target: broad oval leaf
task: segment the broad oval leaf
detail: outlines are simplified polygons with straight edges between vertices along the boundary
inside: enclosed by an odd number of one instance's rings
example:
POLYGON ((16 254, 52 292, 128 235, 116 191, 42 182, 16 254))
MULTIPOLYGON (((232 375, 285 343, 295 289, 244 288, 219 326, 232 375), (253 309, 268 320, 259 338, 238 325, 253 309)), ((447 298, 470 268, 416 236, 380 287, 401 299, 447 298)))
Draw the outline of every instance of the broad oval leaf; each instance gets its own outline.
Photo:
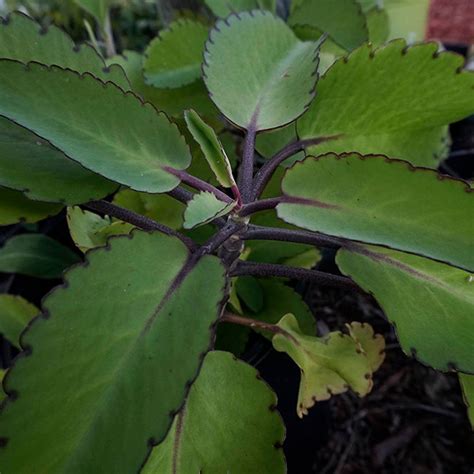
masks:
POLYGON ((88 265, 77 267, 66 275, 67 285, 54 291, 44 302, 45 317, 37 319, 22 337, 22 346, 30 351, 29 356, 21 358, 9 372, 4 383, 7 394, 20 393, 18 399, 8 401, 4 406, 0 418, 0 434, 8 444, 0 452, 0 463, 6 472, 29 473, 33 464, 37 472, 59 473, 72 472, 138 472, 152 446, 165 437, 175 413, 181 406, 213 338, 213 326, 218 317, 225 284, 224 269, 217 257, 193 258, 179 239, 160 234, 135 231, 131 237, 116 237, 110 240, 109 246, 88 253, 88 265))
POLYGON ((296 164, 288 171, 282 182, 283 198, 277 209, 278 215, 287 222, 311 230, 360 241, 379 244, 441 260, 461 267, 474 270, 474 195, 467 183, 439 175, 434 171, 422 168, 415 168, 406 162, 374 156, 365 157, 354 154, 339 156, 331 154, 316 158, 310 157, 296 164))
POLYGON ((285 431, 281 418, 275 410, 276 396, 266 384, 258 378, 258 374, 254 368, 225 352, 215 351, 207 354, 198 378, 191 388, 185 405, 177 416, 167 437, 163 443, 154 448, 142 472, 144 474, 231 473, 250 473, 271 474, 286 473, 285 459, 281 448, 276 447, 282 445, 285 431))
POLYGON ((334 152, 339 153, 356 151, 363 154, 384 154, 391 157, 405 159, 416 165, 435 167, 446 148, 446 126, 474 113, 474 73, 462 71, 463 57, 450 53, 438 53, 438 45, 434 43, 417 45, 407 48, 404 40, 396 40, 379 49, 375 50, 369 46, 363 46, 352 53, 349 57, 338 60, 322 77, 318 84, 317 97, 306 114, 297 122, 298 135, 303 139, 315 137, 339 135, 338 139, 309 148, 310 153, 334 152))
POLYGON ((368 30, 365 16, 363 15, 361 7, 357 0, 305 0, 298 3, 291 13, 288 22, 291 26, 306 25, 316 28, 320 31, 328 34, 331 39, 340 46, 347 50, 352 50, 368 40, 368 30))
POLYGON ((19 347, 20 343, 20 335, 27 326, 31 319, 39 314, 40 310, 34 305, 22 297, 17 295, 5 294, 0 294, 0 333, 14 345, 19 347))
POLYGON ((59 28, 53 25, 46 29, 25 14, 15 11, 0 23, 0 58, 16 60, 26 63, 34 61, 49 65, 56 65, 83 73, 88 72, 105 82, 109 81, 113 82, 125 90, 130 89, 130 85, 122 68, 117 64, 107 67, 103 59, 92 46, 85 44, 76 46, 70 37, 59 28))
POLYGON ((204 46, 208 36, 208 27, 199 22, 186 19, 181 19, 172 23, 165 29, 160 31, 159 36, 150 43, 145 53, 144 70, 145 79, 148 84, 160 88, 178 88, 196 81, 201 75, 201 65, 204 46))
POLYGON ((399 340, 403 350, 425 363, 439 370, 449 370, 455 368, 474 373, 474 318, 474 276, 462 270, 421 257, 379 247, 356 245, 347 249, 339 250, 337 257, 337 263, 342 272, 352 278, 364 289, 374 295, 389 319, 396 327, 399 340))
POLYGON ((23 234, 9 239, 0 250, 0 272, 9 273, 16 273, 46 279, 60 278, 64 270, 79 261, 78 256, 66 247, 54 240, 42 234, 23 234))
POLYGON ((256 10, 232 15, 225 20, 219 20, 210 34, 204 55, 203 71, 205 82, 215 104, 227 118, 238 127, 256 131, 275 128, 289 123, 305 112, 314 96, 318 62, 317 55, 318 43, 299 41, 289 27, 280 19, 267 12, 256 10))
POLYGON ((226 215, 235 207, 236 203, 234 202, 228 203, 221 201, 211 192, 201 192, 194 195, 193 199, 188 202, 184 215, 184 228, 189 229, 206 224, 219 217, 226 215))
POLYGON ((275 13, 276 7, 276 0, 205 0, 206 4, 217 17, 223 18, 235 12, 240 12, 257 9, 268 10, 275 13))
POLYGON ((272 341, 274 347, 277 351, 287 353, 301 369, 301 379, 298 398, 297 413, 300 418, 308 414, 308 410, 318 401, 327 400, 333 395, 343 393, 350 387, 360 396, 368 394, 373 386, 372 373, 367 356, 361 349, 357 341, 348 335, 337 332, 333 332, 324 337, 319 338, 306 335, 302 333, 295 317, 291 314, 286 314, 278 324, 281 332, 275 334, 272 341))
POLYGON ((51 216, 58 214, 62 210, 62 205, 37 201, 33 201, 25 197, 22 192, 0 187, 0 225, 9 225, 22 222, 29 223, 34 223, 51 216))
MULTIPOLYGON (((6 187, 23 191, 26 196, 32 199, 69 204, 76 204, 98 199, 112 193, 117 188, 117 184, 91 172, 80 165, 67 158, 63 153, 30 131, 0 116, 0 184, 6 187)), ((45 205, 37 202, 37 206, 45 205)), ((19 197, 19 202, 23 201, 19 197)))
POLYGON ((184 169, 189 165, 191 159, 188 147, 176 126, 172 124, 163 113, 159 113, 149 104, 145 104, 133 94, 125 93, 112 83, 104 83, 87 74, 83 75, 54 66, 50 67, 34 63, 24 64, 8 60, 0 60, 0 114, 32 131, 87 168, 113 180, 137 190, 157 193, 169 191, 179 184, 179 180, 173 173, 173 168, 184 169))

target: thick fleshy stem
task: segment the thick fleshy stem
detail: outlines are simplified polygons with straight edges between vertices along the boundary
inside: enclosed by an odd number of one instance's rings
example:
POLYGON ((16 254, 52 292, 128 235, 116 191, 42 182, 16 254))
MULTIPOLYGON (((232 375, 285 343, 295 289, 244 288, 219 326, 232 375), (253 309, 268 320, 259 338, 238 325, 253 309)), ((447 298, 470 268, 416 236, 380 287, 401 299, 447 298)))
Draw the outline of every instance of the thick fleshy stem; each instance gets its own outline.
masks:
POLYGON ((266 185, 279 165, 287 159, 299 152, 304 150, 309 147, 323 143, 327 141, 336 139, 341 136, 338 135, 301 140, 291 143, 278 152, 262 166, 256 175, 252 186, 253 190, 252 197, 253 201, 257 199, 262 193, 266 185))
POLYGON ((198 247, 193 240, 186 236, 172 229, 149 218, 106 201, 101 200, 99 201, 92 201, 82 206, 96 213, 113 217, 133 225, 144 230, 151 231, 155 230, 171 236, 178 237, 190 250, 194 250, 198 247))
POLYGON ((256 131, 255 126, 252 122, 247 131, 243 144, 242 160, 240 165, 239 172, 238 182, 243 204, 250 202, 252 195, 252 187, 254 168, 254 157, 255 149, 256 131))
POLYGON ((224 202, 229 203, 233 202, 232 198, 214 186, 201 179, 196 177, 189 174, 183 170, 177 170, 173 168, 169 167, 165 167, 165 170, 177 177, 184 183, 200 191, 209 192, 213 194, 220 200, 224 202))
POLYGON ((354 290, 362 291, 355 282, 348 278, 319 271, 293 267, 278 264, 274 264, 251 262, 240 262, 231 274, 231 276, 243 276, 270 277, 281 277, 285 278, 312 281, 322 286, 337 287, 354 290))
POLYGON ((329 248, 338 248, 346 246, 349 243, 343 239, 323 234, 301 230, 294 230, 251 225, 243 236, 243 240, 270 240, 305 244, 329 248))
POLYGON ((257 212, 267 210, 274 209, 282 200, 281 196, 278 198, 273 198, 265 199, 249 203, 243 206, 239 213, 240 217, 245 217, 257 212))

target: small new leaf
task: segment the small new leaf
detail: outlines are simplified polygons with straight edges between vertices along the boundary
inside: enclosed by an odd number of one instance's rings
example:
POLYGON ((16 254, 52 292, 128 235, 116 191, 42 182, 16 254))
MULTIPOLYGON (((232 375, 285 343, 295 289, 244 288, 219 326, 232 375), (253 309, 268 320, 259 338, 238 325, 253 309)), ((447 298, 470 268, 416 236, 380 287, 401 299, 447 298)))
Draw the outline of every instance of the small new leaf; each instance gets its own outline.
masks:
POLYGON ((297 409, 298 416, 302 418, 316 402, 329 399, 331 395, 343 393, 350 388, 360 396, 364 396, 369 393, 372 387, 372 372, 368 358, 359 345, 351 336, 337 332, 333 332, 323 338, 319 338, 306 335, 301 332, 296 319, 292 314, 286 314, 277 325, 282 330, 273 337, 272 342, 276 350, 287 353, 301 369, 301 379, 298 398, 297 409))
POLYGON ((188 202, 184 215, 184 228, 189 229, 206 224, 219 217, 221 217, 227 214, 236 206, 236 202, 226 203, 217 199, 213 193, 207 192, 201 192, 194 195, 192 200, 188 202))
POLYGON ((227 188, 236 188, 236 184, 233 176, 231 164, 221 143, 213 129, 203 121, 201 117, 193 110, 188 110, 184 113, 187 126, 193 137, 200 146, 205 158, 215 175, 220 185, 227 188))

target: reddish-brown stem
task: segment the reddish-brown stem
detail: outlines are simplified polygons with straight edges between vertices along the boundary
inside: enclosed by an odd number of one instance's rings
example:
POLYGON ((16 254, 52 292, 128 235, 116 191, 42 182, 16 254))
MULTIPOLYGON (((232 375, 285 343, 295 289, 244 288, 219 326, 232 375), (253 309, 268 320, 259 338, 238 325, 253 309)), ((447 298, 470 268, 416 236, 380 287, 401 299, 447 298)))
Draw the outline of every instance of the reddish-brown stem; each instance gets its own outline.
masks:
POLYGON ((249 327, 253 329, 258 329, 262 330, 267 331, 273 334, 278 334, 282 335, 287 338, 292 340, 296 345, 299 342, 290 334, 282 328, 276 325, 253 319, 239 316, 232 313, 226 312, 219 320, 219 322, 224 322, 249 327))

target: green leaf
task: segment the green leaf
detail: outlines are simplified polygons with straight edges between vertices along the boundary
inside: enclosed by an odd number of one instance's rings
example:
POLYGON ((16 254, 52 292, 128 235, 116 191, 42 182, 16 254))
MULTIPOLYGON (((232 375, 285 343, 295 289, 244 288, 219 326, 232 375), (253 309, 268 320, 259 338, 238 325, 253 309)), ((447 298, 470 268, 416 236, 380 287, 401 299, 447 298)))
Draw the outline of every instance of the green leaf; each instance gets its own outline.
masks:
POLYGON ((338 60, 325 74, 318 83, 317 97, 306 114, 298 122, 298 135, 303 139, 314 137, 340 135, 338 139, 308 149, 310 153, 323 153, 327 151, 339 153, 356 151, 363 154, 385 154, 390 157, 405 159, 419 166, 437 166, 436 157, 445 147, 446 125, 462 119, 474 112, 474 96, 471 92, 474 85, 474 73, 462 72, 463 60, 460 56, 450 53, 438 53, 437 43, 422 44, 407 48, 405 41, 397 40, 377 50, 364 46, 353 52, 348 58, 338 60))
POLYGON ((213 129, 203 121, 199 115, 193 110, 189 110, 185 112, 185 119, 188 128, 193 137, 200 146, 205 158, 215 175, 220 185, 227 188, 236 188, 237 186, 234 179, 230 162, 222 145, 213 129))
POLYGON ((367 25, 369 33, 369 39, 371 43, 375 46, 379 46, 388 40, 390 26, 389 21, 390 21, 386 10, 377 6, 369 10, 366 15, 367 25))
POLYGON ((318 158, 310 157, 296 164, 288 171, 282 182, 283 200, 277 207, 278 216, 288 222, 304 228, 354 240, 383 245, 444 261, 460 267, 474 270, 474 246, 473 242, 474 202, 470 187, 464 182, 441 176, 431 170, 412 167, 409 163, 375 156, 365 157, 353 154, 342 156, 329 154, 318 158))
POLYGON ((96 247, 105 245, 109 237, 113 235, 127 235, 133 230, 134 226, 128 223, 120 221, 114 221, 107 216, 101 217, 94 213, 83 210, 79 207, 70 207, 67 211, 67 221, 71 237, 78 248, 84 252, 96 247))
POLYGON ((389 39, 399 38, 402 37, 411 43, 419 42, 424 40, 426 36, 426 31, 428 20, 428 15, 430 4, 430 0, 384 0, 384 7, 389 18, 390 28, 389 39))
POLYGON ((144 193, 139 193, 135 191, 125 189, 120 191, 114 196, 113 203, 119 206, 133 211, 148 217, 176 230, 182 228, 183 222, 183 215, 186 205, 165 194, 155 195, 144 193))
POLYGON ((240 12, 257 9, 268 10, 274 13, 276 10, 276 0, 205 0, 206 4, 217 17, 223 18, 235 12, 240 12))
POLYGON ((236 279, 235 284, 238 297, 240 297, 247 307, 252 311, 257 313, 263 309, 264 303, 264 297, 262 289, 259 282, 256 278, 249 276, 242 276, 237 278, 236 279))
MULTIPOLYGON (((0 184, 4 186, 24 192, 26 196, 32 199, 69 204, 76 204, 98 199, 110 194, 117 188, 117 184, 91 172, 67 158, 64 154, 30 131, 0 116, 0 184)), ((48 206, 53 209, 59 207, 37 203, 37 206, 48 206)), ((18 200, 24 201, 25 197, 18 200)))
POLYGON ((8 294, 0 294, 0 333, 13 344, 19 347, 20 336, 21 334, 33 317, 37 316, 40 312, 38 308, 23 298, 24 297, 8 294))
POLYGON ((280 19, 267 12, 255 10, 229 16, 226 20, 219 20, 211 32, 206 47, 203 70, 205 82, 214 102, 224 115, 238 127, 257 131, 279 127, 288 124, 304 113, 314 96, 314 88, 317 78, 317 43, 299 41, 286 24, 280 19), (270 36, 272 41, 267 41, 270 36))
MULTIPOLYGON (((285 127, 265 132, 258 135, 256 141, 256 150, 266 158, 271 158, 283 148, 293 142, 297 141, 297 136, 295 124, 293 123, 285 127)), ((300 151, 283 162, 283 166, 290 166, 295 162, 303 159, 305 155, 303 151, 300 151)))
POLYGON ((462 387, 463 395, 468 411, 468 416, 474 430, 474 376, 465 374, 459 374, 459 379, 462 387))
POLYGON ((140 95, 143 99, 151 103, 168 114, 174 116, 181 116, 184 111, 189 108, 193 108, 206 117, 213 117, 217 116, 217 109, 209 98, 208 93, 203 81, 199 80, 189 85, 176 89, 158 89, 154 87, 146 85, 143 74, 143 56, 137 52, 126 50, 122 56, 116 56, 108 60, 110 64, 116 63, 122 66, 126 72, 127 76, 131 83, 133 91, 140 95))
POLYGON ((104 61, 94 48, 87 44, 76 46, 70 37, 53 24, 46 29, 29 17, 19 12, 15 12, 0 24, 0 58, 16 60, 26 63, 33 61, 48 65, 56 65, 74 70, 81 73, 88 72, 105 82, 109 81, 113 82, 125 90, 129 90, 130 86, 122 68, 115 64, 107 69, 104 61))
POLYGON ((0 225, 9 225, 21 222, 32 223, 39 221, 47 217, 55 215, 61 211, 62 205, 33 201, 25 197, 22 192, 11 190, 6 188, 0 187, 0 225))
POLYGON ((54 240, 42 234, 22 234, 8 240, 0 250, 0 272, 9 273, 17 273, 44 279, 59 278, 65 269, 79 261, 78 256, 66 247, 54 240))
MULTIPOLYGON (((277 324, 280 320, 282 314, 291 313, 296 319, 303 333, 309 335, 316 335, 316 320, 309 308, 300 295, 293 289, 279 281, 268 279, 262 279, 258 281, 263 294, 263 307, 259 312, 247 314, 250 317, 271 324, 277 324)), ((263 335, 269 336, 269 332, 262 332, 263 335)))
POLYGON ((366 355, 371 369, 374 372, 380 368, 385 358, 385 341, 383 336, 379 334, 375 334, 373 328, 369 324, 357 322, 353 322, 345 325, 349 331, 350 336, 359 344, 366 355))
POLYGON ((395 325, 400 343, 405 352, 439 370, 448 370, 456 367, 463 371, 474 372, 474 321, 472 317, 474 313, 474 276, 464 271, 444 264, 420 257, 379 247, 357 245, 352 249, 343 249, 338 252, 337 263, 342 272, 352 278, 364 289, 373 294, 391 322, 395 325))
POLYGON ((318 249, 313 247, 307 250, 285 259, 281 262, 285 265, 298 268, 312 269, 322 258, 321 253, 318 249))
POLYGON ((200 78, 202 57, 206 40, 208 36, 208 27, 199 22, 186 19, 181 19, 172 23, 165 29, 160 31, 159 36, 150 43, 145 53, 144 70, 145 79, 148 84, 160 88, 177 88, 191 83, 200 78))
POLYGON ((178 185, 179 180, 173 173, 172 168, 183 169, 189 165, 191 158, 186 143, 175 126, 171 124, 164 114, 159 114, 150 104, 144 104, 132 94, 126 94, 112 83, 104 83, 87 74, 83 75, 54 66, 50 67, 32 63, 26 66, 10 60, 0 60, 0 114, 29 129, 61 150, 68 156, 88 168, 115 181, 138 190, 157 193, 169 191, 178 185))
POLYGON ((224 269, 217 257, 193 258, 179 239, 160 234, 135 231, 131 236, 111 238, 108 248, 101 248, 88 253, 88 265, 76 268, 67 274, 67 285, 54 291, 44 302, 45 318, 38 319, 22 337, 23 348, 31 348, 30 355, 21 359, 9 373, 5 386, 7 393, 18 392, 21 396, 5 405, 0 417, 1 433, 9 442, 0 454, 0 463, 6 472, 27 473, 33 464, 36 471, 45 473, 86 472, 130 473, 139 471, 152 446, 164 438, 175 414, 182 404, 213 339, 213 326, 218 317, 225 284, 224 269))
POLYGON ((331 395, 343 393, 350 387, 360 396, 364 396, 369 393, 372 387, 372 374, 367 357, 353 338, 340 332, 332 332, 322 339, 305 335, 300 329, 296 318, 291 314, 286 314, 277 325, 282 331, 274 335, 272 342, 274 347, 277 351, 287 353, 301 369, 301 379, 298 398, 297 409, 298 415, 301 419, 316 402, 329 399, 331 395))
POLYGON ((301 25, 308 25, 328 34, 331 39, 340 46, 347 50, 352 50, 368 40, 368 33, 366 20, 359 4, 356 0, 306 0, 301 2, 294 8, 287 22, 292 26, 301 25))
POLYGON ((194 195, 193 199, 188 202, 184 215, 184 228, 189 229, 206 224, 219 217, 221 217, 229 213, 235 206, 235 202, 228 203, 221 201, 212 193, 204 191, 194 195))
POLYGON ((255 369, 225 352, 216 351, 207 354, 198 378, 191 388, 185 405, 177 416, 167 437, 163 443, 154 448, 142 472, 144 474, 225 473, 250 473, 255 472, 273 474, 286 472, 285 461, 282 449, 275 446, 282 446, 285 433, 284 425, 278 413, 274 409, 277 401, 275 395, 265 383, 261 381, 255 369))

